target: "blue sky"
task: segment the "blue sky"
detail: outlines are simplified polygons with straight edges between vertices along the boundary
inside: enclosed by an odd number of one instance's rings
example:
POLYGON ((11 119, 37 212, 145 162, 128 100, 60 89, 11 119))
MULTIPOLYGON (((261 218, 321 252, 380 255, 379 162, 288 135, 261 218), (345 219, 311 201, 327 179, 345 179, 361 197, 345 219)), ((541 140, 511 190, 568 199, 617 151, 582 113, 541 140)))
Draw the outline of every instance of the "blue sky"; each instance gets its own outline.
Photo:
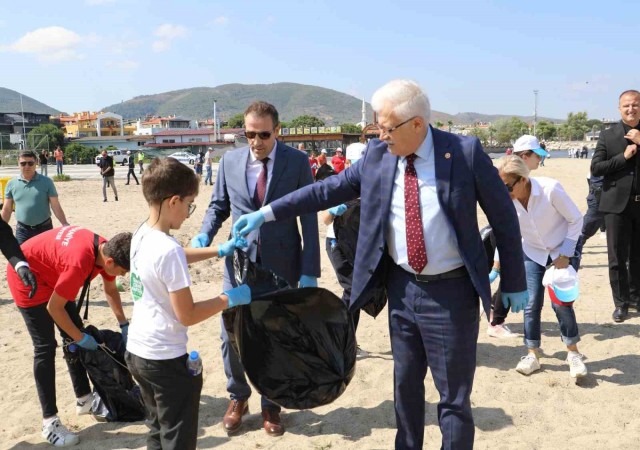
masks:
POLYGON ((390 1, 270 1, 68 0, 64 2, 31 1, 28 8, 15 3, 3 8, 0 25, 1 86, 18 91, 65 112, 93 110, 142 94, 154 94, 183 88, 238 83, 294 82, 327 87, 369 100, 374 90, 392 78, 410 78, 418 81, 430 96, 433 109, 448 113, 469 112, 532 115, 534 108, 534 89, 538 90, 538 115, 564 119, 568 112, 587 111, 590 118, 619 118, 616 101, 621 90, 640 87, 637 41, 637 2, 627 1, 451 1, 402 0, 390 1))

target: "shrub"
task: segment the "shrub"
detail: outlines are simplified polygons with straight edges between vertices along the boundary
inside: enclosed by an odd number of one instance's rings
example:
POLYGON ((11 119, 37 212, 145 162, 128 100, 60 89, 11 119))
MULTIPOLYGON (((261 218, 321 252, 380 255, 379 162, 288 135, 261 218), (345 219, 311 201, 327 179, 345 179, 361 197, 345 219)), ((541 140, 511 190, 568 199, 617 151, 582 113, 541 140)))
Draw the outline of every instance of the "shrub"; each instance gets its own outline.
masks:
POLYGON ((71 179, 70 175, 64 174, 57 174, 53 176, 53 180, 57 182, 59 181, 62 182, 71 181, 71 179))

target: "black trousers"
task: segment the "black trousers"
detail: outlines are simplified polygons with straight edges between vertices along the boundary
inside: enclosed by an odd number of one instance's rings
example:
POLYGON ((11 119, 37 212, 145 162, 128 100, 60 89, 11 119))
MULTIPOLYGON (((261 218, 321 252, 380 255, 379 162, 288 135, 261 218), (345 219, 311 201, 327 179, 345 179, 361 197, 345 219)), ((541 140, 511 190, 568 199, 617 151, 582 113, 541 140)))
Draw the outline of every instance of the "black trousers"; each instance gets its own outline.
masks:
POLYGON ((20 244, 24 243, 27 240, 39 234, 49 230, 53 229, 51 217, 42 223, 35 226, 29 226, 17 221, 16 227, 16 231, 15 235, 18 242, 20 244))
MULTIPOLYGON (((56 349, 57 345, 54 328, 55 323, 47 311, 47 303, 29 308, 19 308, 33 343, 34 351, 34 362, 33 369, 36 386, 44 418, 56 415, 58 411, 56 402, 55 363, 56 349)), ((91 392, 90 386, 86 371, 78 358, 69 358, 65 357, 76 398, 83 397, 91 392)), ((70 301, 66 304, 65 309, 73 321, 75 325, 82 329, 83 325, 74 302, 70 301)), ((58 327, 63 340, 73 340, 58 327)))
POLYGON ((129 169, 127 175, 127 184, 129 184, 130 180, 130 176, 134 176, 133 177, 136 182, 136 184, 139 184, 139 182, 135 174, 135 172, 134 167, 129 167, 129 169))
POLYGON ((187 354, 177 358, 166 360, 151 360, 139 357, 127 351, 125 357, 128 368, 140 387, 143 399, 150 415, 150 429, 147 439, 147 450, 187 450, 196 449, 197 440, 199 405, 203 381, 202 374, 193 377, 188 373, 186 365, 187 354))
POLYGON ((636 304, 640 301, 640 297, 637 288, 640 284, 640 202, 630 200, 623 212, 619 214, 607 213, 605 217, 609 270, 609 278, 612 291, 613 300, 616 307, 627 307, 632 304, 636 304))
MULTIPOLYGON (((339 283, 343 290, 342 299, 348 307, 350 302, 350 298, 352 285, 353 264, 349 263, 338 245, 335 245, 335 239, 330 238, 326 238, 326 251, 327 253, 339 283)), ((354 325, 354 331, 357 331, 360 315, 360 309, 351 314, 354 325)))

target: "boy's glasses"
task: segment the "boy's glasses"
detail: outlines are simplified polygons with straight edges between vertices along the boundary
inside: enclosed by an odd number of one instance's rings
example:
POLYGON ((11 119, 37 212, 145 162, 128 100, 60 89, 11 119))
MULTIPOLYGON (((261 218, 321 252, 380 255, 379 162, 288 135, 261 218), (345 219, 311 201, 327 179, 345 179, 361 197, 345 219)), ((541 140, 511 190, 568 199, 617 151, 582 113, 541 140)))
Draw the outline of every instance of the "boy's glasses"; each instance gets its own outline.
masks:
POLYGON ((26 166, 27 166, 31 167, 35 165, 35 161, 21 161, 20 160, 19 165, 23 167, 26 166))
POLYGON ((188 205, 188 212, 187 216, 190 217, 193 213, 195 210, 197 205, 193 203, 192 203, 188 205))
POLYGON ((267 131, 262 131, 258 132, 254 131, 246 131, 245 134, 248 139, 254 139, 257 135, 261 140, 265 140, 271 137, 272 133, 273 132, 267 131))

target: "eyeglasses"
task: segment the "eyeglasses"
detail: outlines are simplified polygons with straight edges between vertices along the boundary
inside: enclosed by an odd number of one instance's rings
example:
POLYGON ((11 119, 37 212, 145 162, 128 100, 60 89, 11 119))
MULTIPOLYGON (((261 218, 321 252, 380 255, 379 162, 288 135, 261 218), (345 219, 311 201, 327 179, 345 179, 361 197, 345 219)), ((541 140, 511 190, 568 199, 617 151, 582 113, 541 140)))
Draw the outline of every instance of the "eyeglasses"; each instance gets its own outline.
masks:
POLYGON ((376 124, 376 126, 381 134, 384 134, 389 135, 394 131, 404 125, 408 123, 412 120, 416 118, 416 116, 414 116, 397 125, 388 129, 384 128, 380 124, 376 124))
POLYGON ((258 132, 254 131, 245 131, 245 134, 248 139, 255 139, 257 135, 261 140, 265 140, 271 137, 272 133, 273 132, 267 131, 262 131, 258 132))
POLYGON ((35 165, 35 161, 21 161, 20 160, 19 165, 23 167, 26 166, 27 166, 31 167, 35 165))
POLYGON ((513 192, 513 189, 516 184, 521 180, 521 177, 519 175, 518 178, 513 182, 511 184, 505 183, 505 185, 507 188, 508 192, 513 192))
MULTIPOLYGON (((189 203, 188 206, 187 217, 190 217, 193 213, 195 210, 197 205, 193 203, 189 203)), ((163 199, 161 203, 161 205, 164 201, 173 197, 173 194, 172 196, 168 196, 163 199)), ((184 202, 185 201, 181 198, 180 200, 184 202)))

